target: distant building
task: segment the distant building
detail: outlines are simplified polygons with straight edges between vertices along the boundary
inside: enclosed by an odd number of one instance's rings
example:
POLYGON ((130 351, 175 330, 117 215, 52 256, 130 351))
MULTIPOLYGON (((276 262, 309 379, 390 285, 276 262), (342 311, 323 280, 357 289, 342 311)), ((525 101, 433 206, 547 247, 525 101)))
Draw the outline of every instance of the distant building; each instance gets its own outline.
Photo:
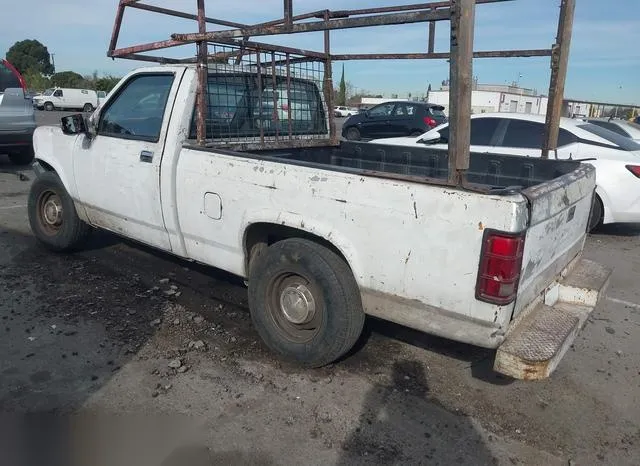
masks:
POLYGON ((410 99, 402 98, 382 98, 366 97, 362 97, 360 105, 365 107, 369 107, 391 101, 407 101, 410 99))
MULTIPOLYGON (((546 96, 538 95, 535 90, 506 85, 475 84, 472 93, 472 113, 512 112, 517 113, 542 114, 546 114, 548 101, 546 96)), ((448 116, 449 96, 449 85, 444 85, 438 90, 431 90, 429 93, 429 102, 441 105, 445 108, 445 112, 448 116)))

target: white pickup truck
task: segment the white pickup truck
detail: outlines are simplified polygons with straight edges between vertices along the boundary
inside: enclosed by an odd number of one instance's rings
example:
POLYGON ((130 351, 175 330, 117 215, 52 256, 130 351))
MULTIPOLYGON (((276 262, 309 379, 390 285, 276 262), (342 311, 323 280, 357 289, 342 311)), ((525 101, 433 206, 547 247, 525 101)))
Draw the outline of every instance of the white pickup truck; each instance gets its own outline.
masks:
MULTIPOLYGON (((93 227, 104 229, 190 260, 222 269, 247 279, 252 322, 267 345, 282 356, 312 368, 325 365, 345 355, 359 338, 366 314, 455 340, 497 350, 494 370, 519 379, 548 378, 569 347, 606 286, 610 272, 598 264, 581 259, 595 186, 595 168, 578 162, 531 159, 489 154, 472 154, 467 185, 458 188, 447 184, 447 152, 435 150, 344 142, 338 147, 317 145, 318 137, 328 135, 328 110, 317 84, 300 77, 290 78, 292 87, 307 97, 306 110, 288 120, 299 136, 308 135, 308 143, 291 149, 259 150, 255 141, 277 139, 278 118, 265 125, 274 108, 261 115, 255 100, 256 76, 210 65, 208 77, 209 109, 206 146, 195 143, 194 113, 197 91, 197 71, 194 65, 169 65, 138 69, 126 75, 87 122, 78 115, 63 118, 61 127, 38 127, 34 136, 36 179, 32 186, 28 208, 31 227, 37 239, 55 252, 77 249, 93 227), (234 128, 242 134, 243 152, 219 139, 234 128), (234 85, 233 96, 212 103, 212 88, 234 85)), ((263 73, 262 80, 277 78, 263 73)))

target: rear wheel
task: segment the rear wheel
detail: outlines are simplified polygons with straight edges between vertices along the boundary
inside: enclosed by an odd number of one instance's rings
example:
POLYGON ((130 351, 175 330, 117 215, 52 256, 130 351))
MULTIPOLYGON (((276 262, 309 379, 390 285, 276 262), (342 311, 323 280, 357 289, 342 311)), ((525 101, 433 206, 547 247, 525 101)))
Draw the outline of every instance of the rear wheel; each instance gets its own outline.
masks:
POLYGON ((48 249, 59 252, 77 249, 84 241, 90 232, 90 227, 78 217, 73 201, 67 192, 59 177, 54 172, 47 172, 40 175, 33 183, 30 192, 28 202, 28 212, 31 229, 37 239, 48 249))
POLYGON ((604 217, 604 209, 602 201, 600 197, 596 193, 594 196, 592 209, 590 215, 588 229, 589 227, 589 232, 593 231, 602 225, 604 217))
POLYGON ((34 157, 33 148, 31 147, 27 147, 14 152, 9 154, 9 158, 12 163, 16 165, 27 165, 33 161, 34 157))
POLYGON ((86 103, 83 108, 83 111, 86 112, 93 112, 94 110, 94 108, 92 104, 90 103, 86 103))
POLYGON ((55 108, 52 102, 46 102, 44 105, 44 110, 49 111, 53 111, 55 108))
POLYGON ((331 250, 309 240, 293 238, 281 241, 265 249, 254 260, 250 271, 249 284, 249 306, 254 326, 268 347, 285 358, 309 367, 320 367, 338 359, 351 349, 361 334, 365 319, 358 287, 346 262, 331 250))
POLYGON ((357 128, 353 127, 347 130, 346 134, 346 138, 349 140, 356 141, 361 139, 361 134, 360 132, 357 128))

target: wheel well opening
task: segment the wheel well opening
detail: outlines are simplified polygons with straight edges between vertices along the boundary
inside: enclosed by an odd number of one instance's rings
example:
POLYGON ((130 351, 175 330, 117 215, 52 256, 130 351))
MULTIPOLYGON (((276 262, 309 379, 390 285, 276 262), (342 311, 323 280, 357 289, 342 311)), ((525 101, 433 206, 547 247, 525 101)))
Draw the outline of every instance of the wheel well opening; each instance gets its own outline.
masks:
POLYGON ((47 170, 45 171, 55 172, 54 168, 51 165, 44 161, 39 159, 37 159, 37 161, 43 169, 47 170))
POLYGON ((269 223, 256 223, 249 226, 245 232, 244 238, 245 268, 246 276, 249 276, 250 268, 250 264, 254 247, 262 245, 269 246, 279 241, 291 238, 300 238, 312 241, 327 248, 336 254, 350 267, 350 264, 342 252, 332 243, 324 238, 309 232, 288 226, 269 223))

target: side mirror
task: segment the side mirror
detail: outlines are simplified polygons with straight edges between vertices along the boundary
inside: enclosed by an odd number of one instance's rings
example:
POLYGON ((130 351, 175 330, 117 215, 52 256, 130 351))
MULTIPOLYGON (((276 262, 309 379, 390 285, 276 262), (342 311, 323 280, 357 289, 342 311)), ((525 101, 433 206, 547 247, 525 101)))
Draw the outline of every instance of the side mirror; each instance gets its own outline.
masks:
POLYGON ((429 132, 423 135, 419 138, 417 142, 423 143, 426 144, 435 144, 441 141, 441 136, 439 132, 437 131, 429 131, 429 132))
POLYGON ((73 114, 61 118, 61 124, 63 133, 69 135, 74 135, 78 134, 87 133, 87 124, 85 118, 83 114, 73 114))
POLYGON ((86 134, 90 139, 96 136, 96 126, 93 119, 94 115, 87 119, 84 114, 73 114, 61 118, 61 125, 63 133, 69 135, 86 134))

